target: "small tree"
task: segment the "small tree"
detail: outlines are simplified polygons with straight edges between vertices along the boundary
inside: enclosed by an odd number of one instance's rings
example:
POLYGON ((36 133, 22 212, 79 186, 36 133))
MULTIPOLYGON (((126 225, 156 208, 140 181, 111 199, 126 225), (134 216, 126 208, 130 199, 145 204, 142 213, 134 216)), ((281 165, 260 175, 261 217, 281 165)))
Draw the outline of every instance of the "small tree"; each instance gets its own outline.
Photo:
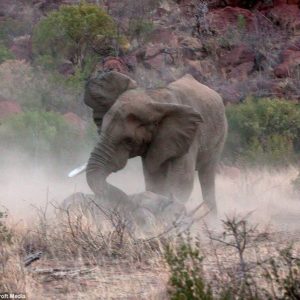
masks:
POLYGON ((34 49, 37 55, 47 56, 51 56, 55 62, 60 59, 68 59, 77 67, 82 71, 87 63, 96 53, 97 44, 101 44, 109 38, 114 38, 116 34, 115 26, 111 17, 97 5, 81 3, 79 5, 61 6, 59 10, 52 12, 38 23, 34 31, 33 40, 34 49))
POLYGON ((213 295, 210 287, 207 283, 203 275, 202 265, 203 259, 200 253, 199 246, 199 242, 192 246, 192 241, 189 236, 186 238, 180 236, 175 246, 171 245, 167 245, 165 254, 165 258, 170 270, 171 275, 169 281, 169 291, 170 299, 175 300, 187 299, 194 300, 200 299, 207 300, 213 300, 213 295))

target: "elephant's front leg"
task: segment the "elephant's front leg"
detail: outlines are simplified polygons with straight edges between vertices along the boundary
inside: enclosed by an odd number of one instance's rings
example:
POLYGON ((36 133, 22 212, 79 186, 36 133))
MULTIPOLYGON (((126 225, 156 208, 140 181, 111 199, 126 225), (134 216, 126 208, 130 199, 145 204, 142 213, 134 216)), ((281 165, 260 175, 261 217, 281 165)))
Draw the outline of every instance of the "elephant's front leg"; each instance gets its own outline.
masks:
POLYGON ((183 156, 169 161, 163 165, 161 167, 156 173, 150 174, 144 167, 144 174, 145 178, 146 190, 150 191, 154 193, 159 194, 176 199, 182 203, 186 203, 190 196, 193 189, 195 170, 195 163, 194 156, 188 153, 183 156))

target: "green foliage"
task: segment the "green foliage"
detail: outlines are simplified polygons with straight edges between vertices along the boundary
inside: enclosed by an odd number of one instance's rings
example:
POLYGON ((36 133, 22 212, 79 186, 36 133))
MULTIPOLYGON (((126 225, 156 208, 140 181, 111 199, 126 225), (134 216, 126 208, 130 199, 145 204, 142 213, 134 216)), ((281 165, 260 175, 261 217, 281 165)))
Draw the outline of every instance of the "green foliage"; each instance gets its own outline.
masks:
POLYGON ((44 55, 53 59, 53 63, 57 63, 61 59, 68 59, 82 70, 84 70, 86 58, 91 55, 95 55, 94 49, 95 43, 103 38, 113 38, 117 35, 113 20, 99 6, 90 4, 82 3, 78 5, 61 6, 59 10, 50 12, 47 16, 39 22, 35 28, 33 36, 33 44, 34 50, 37 55, 44 55))
POLYGON ((270 260, 270 268, 265 269, 265 277, 268 282, 272 285, 276 284, 277 289, 275 290, 273 287, 271 294, 270 292, 266 292, 268 299, 285 300, 295 300, 300 299, 300 258, 295 257, 292 245, 285 248, 279 251, 279 256, 270 260))
POLYGON ((0 64, 5 61, 11 59, 15 58, 14 57, 12 53, 11 53, 7 47, 2 44, 0 44, 0 64))
POLYGON ((244 16, 245 15, 240 15, 242 14, 238 15, 237 20, 237 28, 241 31, 245 30, 246 28, 246 20, 244 16))
POLYGON ((62 116, 57 113, 52 112, 34 111, 20 114, 5 121, 0 128, 0 138, 5 148, 10 150, 19 151, 24 155, 29 156, 32 160, 32 162, 38 164, 42 161, 45 163, 53 161, 53 157, 58 163, 63 163, 66 165, 74 163, 74 159, 77 159, 80 153, 86 150, 85 146, 89 137, 85 138, 80 131, 67 123, 62 116))
POLYGON ((294 160, 297 150, 297 142, 299 138, 300 128, 300 110, 298 105, 293 103, 276 99, 255 99, 249 98, 243 104, 227 107, 227 115, 229 126, 229 134, 225 151, 225 157, 233 162, 241 162, 253 164, 260 164, 265 163, 276 166, 287 164, 294 160))
POLYGON ((5 219, 7 216, 5 212, 0 211, 0 244, 7 243, 9 243, 9 245, 12 241, 12 233, 6 225, 5 223, 5 219))
POLYGON ((185 240, 184 238, 180 237, 178 244, 174 247, 168 245, 166 248, 165 258, 170 269, 171 274, 169 282, 171 288, 169 291, 170 299, 175 300, 186 300, 184 299, 194 300, 198 299, 205 300, 213 300, 212 292, 209 286, 207 285, 203 276, 202 265, 203 258, 200 254, 199 247, 193 247, 190 239, 185 240))

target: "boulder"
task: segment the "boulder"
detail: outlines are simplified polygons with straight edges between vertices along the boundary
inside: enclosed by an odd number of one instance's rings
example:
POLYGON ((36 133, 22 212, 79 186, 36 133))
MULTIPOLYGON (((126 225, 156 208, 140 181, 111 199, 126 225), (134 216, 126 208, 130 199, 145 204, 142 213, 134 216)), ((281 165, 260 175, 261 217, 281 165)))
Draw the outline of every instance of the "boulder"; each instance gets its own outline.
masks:
POLYGON ((222 51, 219 54, 219 63, 224 77, 239 80, 246 80, 249 74, 253 71, 255 64, 255 55, 253 51, 244 45, 239 45, 234 47, 234 48, 230 50, 222 51))
POLYGON ((236 46, 232 49, 228 51, 224 52, 221 52, 219 56, 220 65, 224 67, 229 66, 235 67, 242 64, 255 61, 255 53, 245 45, 241 44, 236 46))
POLYGON ((179 47, 180 47, 183 58, 186 58, 190 60, 197 60, 203 58, 204 54, 203 53, 203 46, 200 40, 200 39, 192 37, 186 36, 184 37, 180 37, 179 40, 179 47))
POLYGON ((58 71, 59 73, 64 75, 67 76, 74 75, 75 73, 75 69, 73 63, 71 61, 64 59, 66 60, 61 61, 59 65, 58 66, 58 71))
POLYGON ((18 114, 22 112, 21 106, 15 101, 10 100, 6 100, 6 99, 0 96, 0 119, 2 119, 18 114))
POLYGON ((290 5, 288 4, 280 4, 270 9, 267 15, 273 22, 274 23, 279 26, 283 29, 285 30, 289 30, 296 33, 300 31, 300 10, 297 4, 290 5))
POLYGON ((277 66, 276 66, 274 70, 274 75, 275 73, 276 77, 282 78, 291 77, 297 70, 300 65, 300 52, 300 48, 298 48, 299 51, 293 49, 295 48, 291 47, 289 48, 284 50, 281 54, 281 63, 277 66))
POLYGON ((237 28, 239 25, 239 18, 243 18, 246 30, 251 31, 254 27, 254 20, 255 18, 253 13, 248 10, 242 8, 236 7, 228 7, 230 6, 220 9, 216 9, 209 12, 207 16, 208 27, 211 32, 218 34, 222 34, 226 32, 230 27, 237 28))
MULTIPOLYGON (((142 63, 143 64, 145 68, 155 70, 160 72, 164 70, 165 65, 171 65, 175 63, 175 61, 174 54, 171 52, 174 50, 166 48, 163 44, 150 44, 136 53, 137 61, 142 63)), ((173 51, 176 52, 176 50, 173 51)))
POLYGON ((128 69, 124 60, 119 57, 115 57, 109 56, 110 57, 106 57, 103 62, 103 71, 115 71, 126 74, 128 73, 128 69))

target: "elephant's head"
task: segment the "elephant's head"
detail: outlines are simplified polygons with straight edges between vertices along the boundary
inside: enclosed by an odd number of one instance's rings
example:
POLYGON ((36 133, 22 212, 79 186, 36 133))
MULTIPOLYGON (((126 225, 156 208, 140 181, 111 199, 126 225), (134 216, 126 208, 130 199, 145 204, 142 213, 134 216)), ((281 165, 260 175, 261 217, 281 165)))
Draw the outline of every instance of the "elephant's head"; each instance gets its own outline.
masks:
MULTIPOLYGON (((167 161, 174 158, 179 157, 186 153, 193 141, 198 125, 202 120, 201 116, 189 106, 166 103, 160 103, 158 98, 154 99, 143 89, 136 88, 127 90, 120 94, 104 116, 100 133, 99 140, 89 159, 86 172, 87 176, 87 182, 95 194, 102 194, 107 187, 113 188, 107 185, 106 180, 108 175, 121 169, 126 165, 128 158, 136 156, 142 156, 145 162, 145 166, 150 173, 156 172, 167 161)), ((176 97, 171 92, 166 90, 170 97, 176 97)), ((159 97, 160 93, 155 94, 159 97)))

